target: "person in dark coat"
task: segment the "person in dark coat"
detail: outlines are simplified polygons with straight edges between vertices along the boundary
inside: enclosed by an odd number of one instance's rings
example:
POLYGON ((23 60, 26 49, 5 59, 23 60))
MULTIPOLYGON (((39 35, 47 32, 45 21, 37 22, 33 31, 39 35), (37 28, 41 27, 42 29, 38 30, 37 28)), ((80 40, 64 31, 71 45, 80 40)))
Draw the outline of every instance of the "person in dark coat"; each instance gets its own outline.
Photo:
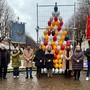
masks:
POLYGON ((79 80, 80 74, 80 72, 83 68, 83 64, 84 54, 79 45, 78 46, 77 44, 76 49, 73 54, 72 60, 73 64, 73 68, 74 72, 75 80, 79 80))
POLYGON ((41 49, 41 45, 40 45, 38 50, 35 52, 35 56, 34 61, 35 61, 35 65, 37 68, 37 76, 38 78, 41 77, 41 69, 44 65, 44 56, 45 52, 41 49))
POLYGON ((3 79, 8 79, 6 77, 7 71, 7 67, 10 62, 10 55, 8 51, 6 49, 4 44, 1 44, 0 47, 0 79, 1 81, 3 77, 3 79))
POLYGON ((88 68, 87 72, 86 79, 88 82, 90 74, 90 41, 88 41, 89 47, 89 48, 87 48, 86 52, 85 50, 85 55, 87 58, 87 62, 88 66, 87 70, 88 68))
POLYGON ((52 51, 52 47, 50 46, 48 46, 47 50, 45 52, 45 66, 47 69, 47 75, 48 77, 52 77, 52 68, 54 67, 53 63, 54 55, 52 51))

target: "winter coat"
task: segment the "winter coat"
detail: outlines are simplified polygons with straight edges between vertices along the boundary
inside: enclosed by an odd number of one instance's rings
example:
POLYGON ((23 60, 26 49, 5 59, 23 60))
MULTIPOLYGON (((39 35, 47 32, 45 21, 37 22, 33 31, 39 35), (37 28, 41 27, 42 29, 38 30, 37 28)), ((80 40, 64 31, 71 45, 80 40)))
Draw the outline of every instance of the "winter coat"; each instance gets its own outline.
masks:
POLYGON ((40 66, 43 67, 44 65, 44 56, 45 52, 41 49, 38 49, 35 53, 35 59, 34 57, 35 64, 36 66, 40 66), (42 60, 42 62, 39 61, 42 60))
MULTIPOLYGON (((69 52, 69 58, 68 56, 69 60, 69 70, 72 70, 72 59, 73 51, 71 49, 69 52)), ((64 70, 66 70, 66 62, 67 58, 66 60, 67 56, 67 50, 65 50, 64 53, 63 61, 62 68, 64 70)))
POLYGON ((20 52, 20 51, 14 54, 12 54, 12 66, 13 68, 20 67, 21 66, 20 55, 19 57, 20 52))
POLYGON ((45 56, 45 67, 48 68, 53 68, 54 67, 53 63, 54 55, 52 51, 50 52, 49 53, 46 49, 45 56), (51 60, 50 62, 48 61, 51 60))
POLYGON ((32 65, 33 59, 32 59, 34 54, 32 49, 29 50, 29 51, 26 49, 25 48, 23 53, 24 59, 24 66, 27 67, 32 67, 32 65), (29 60, 28 61, 28 59, 29 59, 29 60))
POLYGON ((0 67, 7 67, 7 66, 10 62, 10 54, 5 48, 4 50, 0 49, 0 67))
POLYGON ((85 54, 87 58, 88 62, 90 62, 90 46, 85 52, 85 54))
POLYGON ((73 66, 73 70, 82 70, 83 68, 83 64, 84 54, 81 50, 79 51, 75 51, 72 58, 73 66), (79 62, 76 61, 79 60, 79 62))

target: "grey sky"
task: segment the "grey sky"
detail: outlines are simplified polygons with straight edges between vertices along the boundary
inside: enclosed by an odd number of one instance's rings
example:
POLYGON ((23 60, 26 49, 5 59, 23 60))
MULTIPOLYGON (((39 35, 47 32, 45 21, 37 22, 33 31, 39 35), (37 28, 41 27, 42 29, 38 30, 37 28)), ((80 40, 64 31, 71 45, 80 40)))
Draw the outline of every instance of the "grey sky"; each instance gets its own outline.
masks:
MULTIPOLYGON (((40 4, 41 5, 54 5, 56 1, 58 5, 70 5, 74 4, 74 2, 78 1, 76 0, 7 0, 9 5, 10 5, 13 10, 14 10, 17 17, 19 16, 20 20, 21 21, 26 23, 26 33, 31 36, 35 41, 36 39, 36 33, 35 29, 37 24, 36 21, 37 21, 36 10, 36 3, 40 4)), ((73 11, 70 11, 70 15, 68 15, 68 18, 72 17, 71 16, 72 13, 73 15, 73 11)), ((65 15, 64 17, 62 15, 62 19, 63 18, 65 19, 65 15)), ((52 12, 50 12, 51 14, 49 17, 52 15, 52 12)), ((70 6, 69 9, 71 8, 70 6)), ((49 21, 49 18, 48 19, 49 21)))

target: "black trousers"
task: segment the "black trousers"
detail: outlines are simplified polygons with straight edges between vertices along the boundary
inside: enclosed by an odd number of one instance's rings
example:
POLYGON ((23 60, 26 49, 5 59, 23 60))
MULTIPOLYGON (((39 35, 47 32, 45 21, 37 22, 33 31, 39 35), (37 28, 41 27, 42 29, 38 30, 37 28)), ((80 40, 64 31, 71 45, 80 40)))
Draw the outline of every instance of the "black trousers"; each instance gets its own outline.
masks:
POLYGON ((71 77, 71 70, 65 70, 65 77, 71 77))
POLYGON ((66 68, 65 73, 65 77, 70 77, 71 75, 71 70, 69 70, 69 60, 66 60, 66 68))
POLYGON ((74 70, 74 75, 75 79, 79 79, 80 77, 80 71, 82 70, 74 70))
POLYGON ((37 66, 37 76, 41 76, 41 67, 39 66, 37 66))
POLYGON ((7 66, 3 67, 0 67, 0 78, 3 78, 1 77, 5 78, 7 73, 7 66))

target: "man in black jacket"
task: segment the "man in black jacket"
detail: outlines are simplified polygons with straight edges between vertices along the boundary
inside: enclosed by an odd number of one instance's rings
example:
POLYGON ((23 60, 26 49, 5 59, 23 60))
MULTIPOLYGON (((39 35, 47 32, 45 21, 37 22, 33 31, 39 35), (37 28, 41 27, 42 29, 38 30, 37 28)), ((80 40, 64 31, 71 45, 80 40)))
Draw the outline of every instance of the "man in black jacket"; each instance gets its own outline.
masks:
POLYGON ((41 49, 41 45, 40 45, 38 50, 35 52, 35 56, 34 61, 35 61, 35 65, 37 68, 37 76, 38 78, 41 77, 41 69, 44 65, 44 56, 45 52, 41 49))
POLYGON ((6 49, 4 44, 0 44, 0 79, 1 81, 3 77, 3 79, 8 79, 6 78, 7 70, 7 65, 9 64, 10 60, 10 55, 8 51, 6 49))
POLYGON ((86 55, 88 62, 87 60, 88 66, 87 74, 86 79, 87 80, 89 80, 90 71, 90 41, 88 41, 89 47, 89 48, 87 48, 86 52, 85 50, 85 55, 86 55))

